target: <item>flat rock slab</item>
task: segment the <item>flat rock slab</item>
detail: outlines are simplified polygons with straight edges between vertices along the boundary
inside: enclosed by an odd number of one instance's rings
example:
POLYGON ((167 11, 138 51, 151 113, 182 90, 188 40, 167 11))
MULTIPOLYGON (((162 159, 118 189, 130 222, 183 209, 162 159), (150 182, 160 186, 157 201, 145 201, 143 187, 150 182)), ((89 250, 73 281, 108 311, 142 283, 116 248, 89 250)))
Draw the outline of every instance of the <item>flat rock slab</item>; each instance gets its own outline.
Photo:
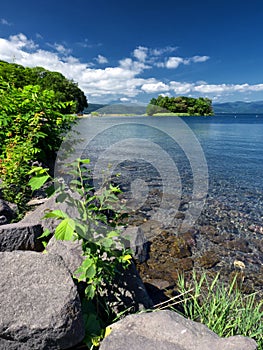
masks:
POLYGON ((62 259, 58 256, 26 251, 16 251, 12 252, 0 252, 0 349, 18 349, 27 350, 36 349, 40 350, 45 349, 67 349, 79 343, 84 338, 84 327, 81 312, 81 306, 77 290, 69 272, 65 266, 62 259))
POLYGON ((23 250, 42 251, 44 248, 39 238, 43 232, 42 226, 40 224, 32 223, 22 224, 24 223, 13 223, 15 224, 0 225, 0 252, 9 251, 19 250, 23 250))
POLYGON ((257 350, 257 345, 254 340, 240 336, 236 336, 227 338, 221 338, 202 324, 187 319, 172 311, 156 311, 158 312, 145 313, 127 316, 127 317, 111 326, 112 331, 103 341, 99 350, 121 350, 125 349, 134 350, 189 350, 257 350))

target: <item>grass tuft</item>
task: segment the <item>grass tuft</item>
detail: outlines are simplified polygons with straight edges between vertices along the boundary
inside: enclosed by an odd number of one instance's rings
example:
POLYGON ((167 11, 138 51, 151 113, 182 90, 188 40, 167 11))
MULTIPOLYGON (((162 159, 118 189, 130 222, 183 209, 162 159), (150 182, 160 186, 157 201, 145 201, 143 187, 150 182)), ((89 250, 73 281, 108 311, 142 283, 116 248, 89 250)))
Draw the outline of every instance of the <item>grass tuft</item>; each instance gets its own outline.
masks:
POLYGON ((237 286, 236 276, 228 285, 219 280, 219 273, 211 282, 205 273, 198 277, 195 271, 190 286, 182 274, 178 280, 178 291, 181 295, 181 305, 183 308, 183 314, 190 319, 204 324, 221 337, 227 337, 237 335, 247 336, 254 339, 258 345, 258 350, 263 350, 263 301, 256 301, 256 293, 244 295, 237 286), (189 294, 190 287, 191 289, 189 294))

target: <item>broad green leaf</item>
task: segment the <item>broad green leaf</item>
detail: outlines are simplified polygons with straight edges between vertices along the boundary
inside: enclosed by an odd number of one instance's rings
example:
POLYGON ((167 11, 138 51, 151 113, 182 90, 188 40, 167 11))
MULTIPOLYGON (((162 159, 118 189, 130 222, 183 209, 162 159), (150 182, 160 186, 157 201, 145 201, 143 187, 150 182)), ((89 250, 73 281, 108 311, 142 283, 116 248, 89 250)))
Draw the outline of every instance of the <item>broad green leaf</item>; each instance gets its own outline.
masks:
POLYGON ((28 184, 31 188, 32 191, 34 191, 41 188, 49 178, 49 175, 45 175, 41 176, 36 176, 31 178, 28 184))
POLYGON ((110 248, 113 244, 113 240, 110 238, 104 238, 102 241, 102 245, 106 248, 110 248))
POLYGON ((85 271, 81 268, 83 267, 80 267, 74 272, 73 277, 75 278, 79 281, 84 281, 86 280, 85 271))
POLYGON ((40 166, 38 167, 34 167, 26 173, 29 175, 30 175, 34 173, 43 174, 41 173, 46 173, 46 169, 44 169, 40 166))
POLYGON ((82 269, 86 269, 88 268, 94 263, 92 259, 88 258, 86 258, 82 263, 81 267, 82 269))
POLYGON ((85 294, 88 299, 93 299, 95 295, 95 287, 92 285, 88 285, 85 290, 85 294))
POLYGON ((54 210, 50 212, 49 212, 44 215, 44 218, 54 218, 61 219, 68 218, 68 215, 64 212, 61 210, 54 210))
POLYGON ((62 222, 61 220, 60 224, 56 227, 55 234, 56 239, 61 240, 72 240, 74 233, 75 227, 75 223, 73 219, 66 217, 62 222))
POLYGON ((39 239, 48 237, 51 233, 50 230, 46 229, 42 234, 42 235, 37 238, 39 239))
POLYGON ((115 231, 112 231, 108 233, 107 236, 109 238, 118 237, 119 235, 119 233, 115 231))
POLYGON ((75 185, 81 186, 82 184, 80 180, 74 179, 76 180, 72 180, 71 179, 70 184, 75 185))
POLYGON ((78 161, 82 164, 89 164, 90 163, 90 159, 81 159, 78 161))
POLYGON ((132 258, 133 257, 129 254, 126 255, 122 257, 122 261, 124 262, 128 261, 129 263, 132 258))
POLYGON ((107 326, 105 330, 104 337, 105 338, 110 334, 112 330, 110 326, 107 326))
POLYGON ((96 268, 95 264, 91 265, 86 271, 86 278, 88 279, 92 279, 96 274, 96 268))

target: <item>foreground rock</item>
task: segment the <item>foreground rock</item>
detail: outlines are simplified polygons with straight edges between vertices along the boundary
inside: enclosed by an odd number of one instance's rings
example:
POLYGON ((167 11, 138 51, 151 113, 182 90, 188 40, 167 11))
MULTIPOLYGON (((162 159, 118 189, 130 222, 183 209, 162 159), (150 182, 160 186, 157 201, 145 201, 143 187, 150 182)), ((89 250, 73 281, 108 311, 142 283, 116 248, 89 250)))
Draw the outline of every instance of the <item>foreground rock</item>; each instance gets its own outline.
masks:
POLYGON ((13 252, 0 252, 0 349, 21 349, 25 350, 34 349, 67 349, 79 343, 84 338, 84 328, 81 313, 81 307, 77 290, 69 273, 60 257, 53 255, 47 255, 34 252, 28 252, 17 251, 13 252))
POLYGON ((128 316, 124 319, 112 325, 112 332, 103 341, 99 350, 121 350, 125 349, 134 350, 138 350, 143 348, 143 350, 203 350, 256 350, 257 346, 255 341, 241 336, 237 336, 226 338, 221 338, 211 331, 205 326, 199 323, 187 319, 172 311, 160 311, 158 312, 146 313, 128 316))
POLYGON ((13 223, 15 224, 0 225, 0 251, 2 252, 6 251, 23 250, 42 251, 44 248, 39 238, 43 232, 42 228, 40 224, 33 224, 13 223))

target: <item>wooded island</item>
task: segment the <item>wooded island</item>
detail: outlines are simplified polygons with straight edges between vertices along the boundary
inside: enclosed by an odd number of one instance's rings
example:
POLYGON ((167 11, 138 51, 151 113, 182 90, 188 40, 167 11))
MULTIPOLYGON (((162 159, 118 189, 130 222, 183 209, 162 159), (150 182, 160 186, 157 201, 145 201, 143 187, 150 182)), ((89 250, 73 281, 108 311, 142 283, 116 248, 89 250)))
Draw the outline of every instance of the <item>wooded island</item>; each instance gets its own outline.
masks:
POLYGON ((181 116, 209 116, 213 115, 212 100, 203 97, 197 98, 181 96, 177 97, 171 97, 159 95, 157 98, 152 98, 146 109, 147 115, 151 116, 153 115, 174 114, 181 116))

